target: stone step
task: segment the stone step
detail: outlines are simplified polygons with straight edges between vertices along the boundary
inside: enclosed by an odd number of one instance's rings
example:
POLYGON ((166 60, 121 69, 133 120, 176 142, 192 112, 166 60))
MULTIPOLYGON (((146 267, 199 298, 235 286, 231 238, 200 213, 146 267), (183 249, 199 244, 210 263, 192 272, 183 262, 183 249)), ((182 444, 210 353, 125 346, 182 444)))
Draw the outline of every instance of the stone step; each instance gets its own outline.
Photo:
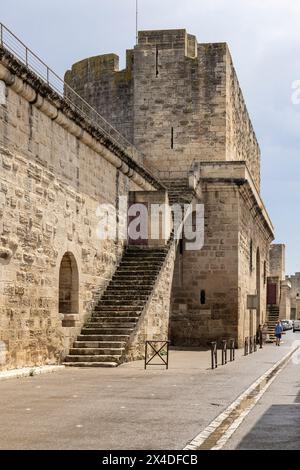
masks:
POLYGON ((83 355, 92 356, 97 355, 97 356, 101 355, 108 356, 121 356, 124 350, 124 348, 111 348, 113 347, 105 348, 77 348, 75 347, 70 349, 69 356, 79 356, 83 355))
POLYGON ((142 311, 142 307, 138 306, 138 307, 130 305, 131 306, 119 305, 101 305, 99 304, 95 307, 94 312, 107 312, 111 311, 116 312, 140 312, 142 311))
POLYGON ((141 287, 137 286, 134 284, 127 286, 129 285, 124 285, 120 282, 117 286, 113 284, 107 287, 106 292, 111 294, 112 295, 123 295, 124 292, 128 293, 128 295, 133 294, 137 292, 142 294, 144 295, 148 295, 152 292, 152 288, 150 287, 141 287))
POLYGON ((123 266, 116 271, 115 275, 123 276, 123 277, 129 273, 129 279, 130 279, 135 276, 139 276, 141 280, 150 278, 151 277, 157 277, 161 270, 161 267, 156 268, 154 267, 137 267, 123 266))
POLYGON ((135 274, 135 276, 126 276, 123 272, 120 276, 117 272, 113 277, 108 285, 109 286, 116 284, 122 283, 122 285, 128 285, 147 286, 151 286, 155 280, 156 280, 157 276, 149 275, 139 275, 135 274))
POLYGON ((140 287, 153 288, 157 279, 157 276, 147 276, 147 277, 143 275, 128 276, 121 274, 123 275, 117 275, 111 280, 109 285, 112 286, 123 284, 121 285, 125 287, 127 286, 131 288, 133 286, 140 287))
POLYGON ((118 299, 114 298, 116 299, 111 299, 105 300, 107 299, 102 299, 98 302, 98 306, 106 306, 125 307, 131 307, 138 306, 141 304, 141 300, 134 298, 130 300, 129 299, 125 301, 122 298, 118 299))
POLYGON ((126 249, 124 256, 126 256, 130 253, 150 254, 154 255, 159 254, 164 254, 168 251, 166 247, 166 246, 159 247, 155 247, 151 248, 147 246, 129 245, 126 249))
POLYGON ((94 335, 114 335, 112 336, 119 335, 130 335, 133 330, 132 326, 131 328, 118 327, 120 328, 108 327, 91 327, 89 328, 83 327, 81 334, 94 335))
POLYGON ((131 266, 135 266, 135 265, 139 266, 144 265, 158 266, 162 265, 165 259, 165 256, 161 258, 145 257, 138 257, 134 256, 130 257, 128 256, 121 261, 118 267, 118 268, 125 265, 131 266))
POLYGON ((117 362, 64 362, 63 365, 70 367, 103 367, 108 368, 112 367, 116 367, 120 364, 117 362))
POLYGON ((125 261, 129 260, 129 261, 133 260, 137 263, 141 258, 141 260, 152 261, 163 261, 166 257, 166 253, 155 253, 131 252, 127 252, 123 259, 125 261))
POLYGON ((132 268, 139 269, 143 268, 146 270, 155 269, 159 269, 162 265, 164 261, 156 261, 152 262, 150 261, 148 262, 142 259, 140 260, 133 259, 132 261, 128 260, 123 260, 119 265, 117 269, 118 271, 124 268, 132 268))
POLYGON ((129 335, 119 334, 112 334, 114 335, 108 334, 90 334, 90 332, 87 334, 82 334, 78 335, 77 340, 77 342, 84 342, 88 341, 95 342, 107 342, 111 343, 116 342, 127 342, 129 338, 129 335))
POLYGON ((104 322, 102 323, 118 323, 122 324, 125 323, 135 323, 137 322, 139 317, 137 316, 130 317, 104 316, 100 315, 94 316, 94 314, 86 324, 91 324, 104 322))
POLYGON ((107 348, 118 349, 123 349, 126 343, 126 341, 75 341, 73 347, 73 348, 77 348, 81 349, 86 348, 98 348, 103 349, 107 348))
POLYGON ((110 293, 106 292, 99 301, 98 304, 103 301, 112 301, 116 300, 118 302, 128 303, 126 301, 136 300, 140 300, 142 301, 147 299, 149 295, 142 293, 137 290, 135 292, 131 293, 127 293, 118 291, 114 293, 110 293))
POLYGON ((155 276, 160 272, 160 268, 156 268, 151 266, 140 266, 133 268, 128 266, 124 266, 119 268, 118 267, 117 274, 120 275, 129 275, 130 277, 140 275, 138 276, 144 275, 149 277, 150 276, 155 276))
POLYGON ((114 362, 118 363, 120 359, 121 355, 101 355, 103 354, 95 355, 88 355, 82 354, 84 355, 70 355, 66 356, 65 361, 66 363, 71 362, 77 363, 78 362, 114 362))
POLYGON ((141 311, 122 311, 102 310, 98 310, 93 312, 92 316, 89 318, 97 318, 102 317, 117 318, 121 321, 123 318, 127 318, 129 317, 138 319, 140 317, 141 311))
POLYGON ((136 260, 132 261, 127 260, 127 261, 120 262, 122 263, 117 267, 118 271, 119 271, 123 269, 129 269, 138 270, 143 269, 146 271, 153 269, 157 270, 158 269, 163 265, 163 261, 159 262, 147 262, 143 260, 142 260, 138 262, 136 260))
POLYGON ((107 305, 112 306, 114 305, 118 307, 122 306, 126 307, 127 306, 134 306, 136 305, 141 306, 145 304, 149 296, 150 295, 137 295, 139 294, 128 296, 120 294, 115 296, 111 295, 104 297, 98 301, 97 307, 98 306, 103 306, 107 305))
POLYGON ((123 288, 130 289, 134 288, 143 289, 149 290, 153 288, 154 280, 145 279, 141 278, 137 279, 127 279, 123 278, 121 279, 117 279, 110 281, 110 282, 107 287, 109 289, 123 288))
POLYGON ((93 328, 91 329, 98 328, 110 328, 108 329, 114 328, 118 329, 119 328, 131 328, 133 329, 136 325, 137 321, 129 322, 122 321, 116 322, 110 322, 100 321, 94 320, 96 321, 85 323, 84 327, 88 329, 93 328))

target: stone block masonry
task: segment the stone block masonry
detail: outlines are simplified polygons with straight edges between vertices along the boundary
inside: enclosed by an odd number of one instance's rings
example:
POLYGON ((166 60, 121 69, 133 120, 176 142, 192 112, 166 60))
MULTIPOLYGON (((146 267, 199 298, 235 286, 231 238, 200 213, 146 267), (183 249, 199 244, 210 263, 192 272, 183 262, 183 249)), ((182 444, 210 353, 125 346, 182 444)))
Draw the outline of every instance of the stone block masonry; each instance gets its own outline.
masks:
POLYGON ((129 194, 130 190, 153 190, 160 185, 136 163, 128 158, 124 164, 117 149, 113 152, 93 136, 92 131, 83 122, 80 128, 67 109, 63 110, 63 101, 49 89, 34 79, 32 74, 1 49, 0 79, 5 91, 5 99, 0 108, 0 316, 1 369, 61 362, 84 322, 89 316, 94 304, 110 280, 123 253, 123 240, 99 240, 96 231, 98 223, 97 208, 102 203, 117 206, 118 197, 129 194), (62 264, 64 272, 79 276, 72 291, 65 282, 65 302, 60 302, 59 284, 62 264), (73 260, 73 264, 62 263, 64 255, 73 260), (71 296, 77 297, 77 302, 70 302, 71 296))
POLYGON ((258 191, 260 186, 260 151, 233 65, 227 43, 198 44, 196 38, 183 30, 139 31, 137 46, 127 52, 126 69, 118 71, 118 56, 107 54, 85 59, 73 65, 71 70, 67 71, 65 78, 69 84, 137 147, 146 157, 149 163, 158 170, 187 170, 194 160, 201 161, 246 161, 258 191))
MULTIPOLYGON (((91 57, 74 64, 65 76, 66 82, 137 148, 133 153, 119 144, 70 105, 71 91, 65 86, 65 98, 61 97, 4 49, 0 49, 0 367, 4 369, 62 362, 118 363, 143 356, 144 339, 168 339, 178 346, 206 345, 208 340, 233 337, 241 347, 245 336, 255 334, 258 324, 264 321, 266 313, 266 281, 269 270, 269 246, 274 237, 272 225, 260 195, 260 152, 226 43, 198 44, 194 36, 180 30, 139 31, 138 44, 127 52, 126 69, 119 70, 118 57, 113 54, 91 57), (129 196, 129 206, 133 200, 148 206, 151 202, 204 205, 204 247, 190 252, 185 234, 177 246, 161 234, 156 241, 143 240, 146 246, 130 247, 132 239, 98 239, 99 204, 108 204, 117 210, 117 220, 127 220, 127 207, 119 206, 120 196, 129 196), (247 298, 249 294, 258 296, 257 312, 247 310, 247 298)), ((195 225, 195 212, 189 223, 195 225)), ((173 224, 168 223, 168 237, 173 224)))

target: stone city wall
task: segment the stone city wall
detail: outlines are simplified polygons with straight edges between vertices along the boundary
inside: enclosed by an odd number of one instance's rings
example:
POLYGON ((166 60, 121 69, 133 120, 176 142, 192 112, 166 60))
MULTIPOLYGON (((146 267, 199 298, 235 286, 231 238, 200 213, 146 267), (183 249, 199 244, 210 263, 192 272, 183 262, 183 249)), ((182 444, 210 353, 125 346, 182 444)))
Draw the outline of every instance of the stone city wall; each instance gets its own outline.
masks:
POLYGON ((46 98, 46 89, 41 96, 36 90, 42 90, 38 82, 34 88, 33 77, 6 57, 1 64, 0 75, 5 92, 5 99, 0 108, 0 333, 0 341, 5 351, 2 355, 0 367, 4 369, 49 363, 57 363, 63 358, 85 319, 89 316, 95 300, 99 297, 112 275, 123 252, 123 241, 100 241, 96 233, 99 220, 97 213, 98 204, 110 204, 117 208, 119 196, 128 195, 130 190, 154 189, 150 180, 137 173, 137 166, 133 161, 131 169, 115 154, 102 144, 87 131, 80 127, 64 112, 57 109, 55 101, 51 103, 52 91, 46 98), (75 260, 78 272, 78 311, 72 311, 71 324, 59 310, 59 277, 61 261, 65 253, 71 253, 75 260), (21 72, 25 82, 16 76, 21 72))

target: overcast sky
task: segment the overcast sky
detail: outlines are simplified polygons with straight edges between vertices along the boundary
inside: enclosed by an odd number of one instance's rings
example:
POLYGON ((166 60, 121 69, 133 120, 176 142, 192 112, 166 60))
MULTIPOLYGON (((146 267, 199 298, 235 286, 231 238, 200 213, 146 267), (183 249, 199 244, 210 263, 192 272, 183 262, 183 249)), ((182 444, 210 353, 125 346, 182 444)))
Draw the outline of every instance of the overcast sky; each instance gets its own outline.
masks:
MULTIPOLYGON (((292 83, 300 78, 300 3, 295 0, 139 0, 139 29, 185 28, 197 36, 198 42, 213 42, 226 41, 229 45, 240 82, 262 151, 262 195, 276 230, 276 242, 286 244, 287 257, 286 268, 287 274, 300 270, 300 219, 299 215, 300 199, 299 175, 300 167, 300 104, 292 104, 292 83)), ((126 48, 132 48, 135 42, 135 0, 1 0, 0 20, 11 29, 55 70, 61 75, 74 62, 89 56, 103 53, 114 52, 120 55, 121 63, 124 64, 126 48)))

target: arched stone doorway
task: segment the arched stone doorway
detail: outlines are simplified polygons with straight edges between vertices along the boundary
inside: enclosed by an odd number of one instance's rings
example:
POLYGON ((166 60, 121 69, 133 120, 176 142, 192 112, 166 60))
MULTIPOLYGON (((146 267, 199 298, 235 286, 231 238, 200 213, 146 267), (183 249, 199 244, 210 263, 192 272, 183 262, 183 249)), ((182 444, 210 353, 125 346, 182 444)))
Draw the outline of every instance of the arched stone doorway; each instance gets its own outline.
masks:
MULTIPOLYGON (((74 256, 71 252, 66 252, 63 257, 61 261, 59 273, 59 313, 63 315, 63 321, 70 321, 75 320, 74 315, 78 316, 79 310, 79 280, 78 269, 76 260, 74 256)), ((71 326, 70 324, 66 325, 63 324, 63 326, 71 326)))

